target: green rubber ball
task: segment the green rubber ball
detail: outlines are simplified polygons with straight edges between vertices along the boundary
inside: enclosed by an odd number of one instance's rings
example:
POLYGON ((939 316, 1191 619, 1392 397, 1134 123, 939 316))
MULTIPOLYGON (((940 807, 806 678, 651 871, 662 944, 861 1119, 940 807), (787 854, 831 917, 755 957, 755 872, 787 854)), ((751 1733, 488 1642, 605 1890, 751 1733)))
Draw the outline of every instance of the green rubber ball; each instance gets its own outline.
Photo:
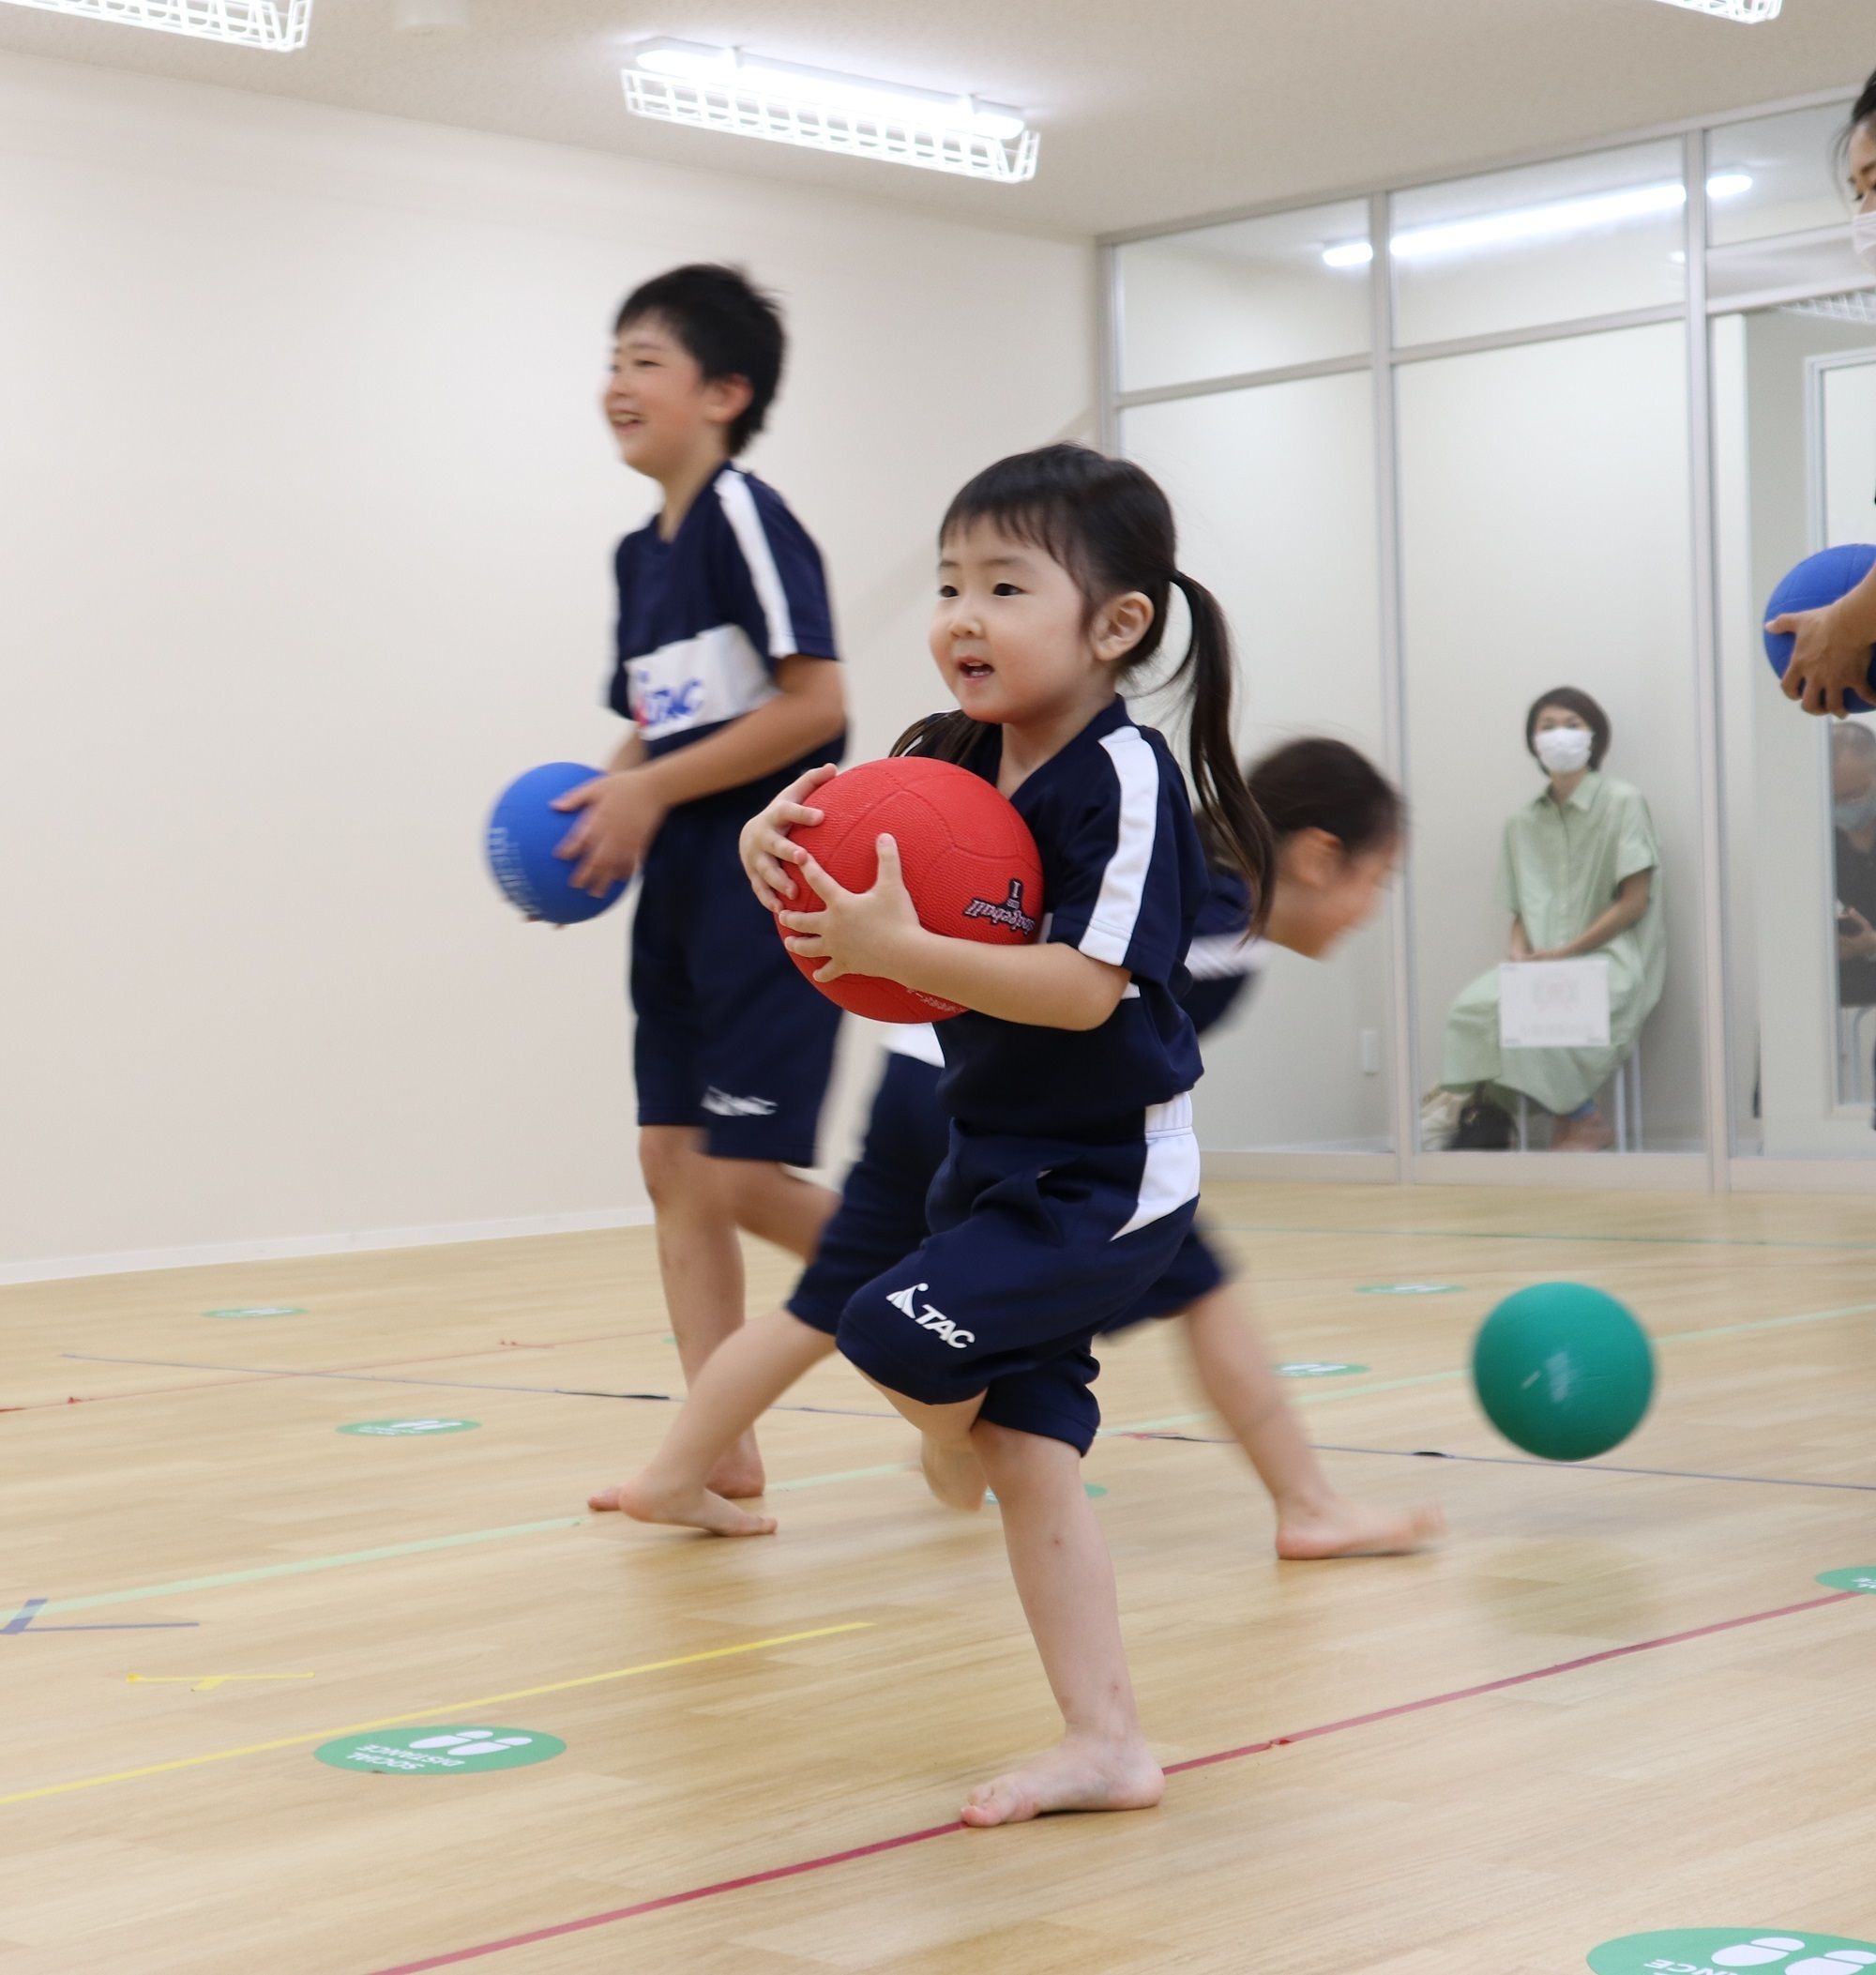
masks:
POLYGON ((1566 1462, 1588 1460, 1619 1445, 1639 1426, 1651 1403, 1655 1375, 1652 1346, 1642 1327, 1621 1302, 1586 1285, 1558 1283, 1535 1285, 1506 1299, 1490 1314, 1477 1334, 1473 1352, 1473 1379, 1481 1406, 1497 1430, 1520 1449, 1546 1459, 1566 1462))

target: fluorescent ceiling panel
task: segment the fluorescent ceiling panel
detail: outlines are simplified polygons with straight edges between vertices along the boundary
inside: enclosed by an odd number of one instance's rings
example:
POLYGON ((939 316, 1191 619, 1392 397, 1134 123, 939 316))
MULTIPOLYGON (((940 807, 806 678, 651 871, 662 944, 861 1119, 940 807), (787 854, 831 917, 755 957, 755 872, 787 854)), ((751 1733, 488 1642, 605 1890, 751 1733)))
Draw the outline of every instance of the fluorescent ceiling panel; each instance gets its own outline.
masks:
POLYGON ((628 107, 634 114, 668 122, 1005 183, 1020 183, 1035 175, 1040 139, 1018 110, 967 97, 850 76, 704 44, 660 38, 642 45, 621 76, 628 107))
POLYGON ((1665 4, 1678 6, 1722 19, 1744 23, 1751 23, 1772 20, 1780 13, 1782 0, 1665 0, 1665 4))
POLYGON ((83 19, 135 26, 278 53, 293 53, 307 44, 312 0, 5 0, 5 4, 23 6, 83 19))

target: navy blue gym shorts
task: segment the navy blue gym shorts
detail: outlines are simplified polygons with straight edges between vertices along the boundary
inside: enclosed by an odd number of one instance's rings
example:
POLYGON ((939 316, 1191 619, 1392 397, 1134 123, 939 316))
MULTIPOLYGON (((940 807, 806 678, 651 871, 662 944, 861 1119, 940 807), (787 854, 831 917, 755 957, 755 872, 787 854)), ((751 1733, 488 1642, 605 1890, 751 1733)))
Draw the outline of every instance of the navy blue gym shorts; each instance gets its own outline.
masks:
POLYGON ((838 1327, 839 1348, 857 1368, 885 1389, 924 1404, 942 1405, 984 1396, 981 1420, 1088 1450, 1098 1424, 1092 1339, 1108 1325, 1131 1315, 1175 1262, 1190 1228, 1199 1193, 1199 1157, 1188 1095, 1135 1116, 1107 1143, 979 1134, 953 1126, 949 1156, 928 1202, 931 1232, 900 1263, 883 1272, 850 1298, 838 1327))
POLYGON ((701 1127, 713 1157, 814 1165, 819 1118, 831 1071, 840 1010, 802 975, 744 874, 736 847, 745 818, 737 805, 705 801, 673 810, 654 840, 642 874, 631 945, 630 995, 636 1016, 634 1056, 640 1125, 701 1127))

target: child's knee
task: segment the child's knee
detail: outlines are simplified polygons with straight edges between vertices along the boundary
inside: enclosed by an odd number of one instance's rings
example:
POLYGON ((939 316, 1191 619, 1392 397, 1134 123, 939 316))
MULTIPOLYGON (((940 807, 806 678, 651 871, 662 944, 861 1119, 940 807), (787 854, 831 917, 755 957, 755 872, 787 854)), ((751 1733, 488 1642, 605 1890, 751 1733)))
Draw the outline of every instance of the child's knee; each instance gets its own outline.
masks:
POLYGON ((758 1217, 787 1180, 786 1169, 774 1162, 734 1159, 712 1159, 711 1163, 719 1169, 718 1181, 740 1224, 758 1217))
POLYGON ((980 1413, 970 1428, 971 1442, 988 1469, 993 1466, 1006 1470, 1034 1457, 1034 1450, 1039 1445, 1036 1436, 984 1418, 980 1413))
POLYGON ((639 1159, 642 1176, 655 1209, 661 1211, 695 1202, 707 1192, 716 1192, 716 1181, 695 1132, 684 1127, 648 1126, 640 1130, 639 1159))
POLYGON ((817 1360, 833 1355, 837 1348, 836 1336, 832 1330, 806 1321, 793 1310, 784 1309, 774 1314, 779 1320, 794 1350, 805 1359, 811 1357, 817 1360))
POLYGON ((1081 1496, 1082 1453, 1076 1447, 1060 1438, 1002 1424, 980 1417, 971 1427, 970 1441, 991 1489, 1003 1499, 1013 1500, 1022 1496, 1068 1490, 1081 1496))

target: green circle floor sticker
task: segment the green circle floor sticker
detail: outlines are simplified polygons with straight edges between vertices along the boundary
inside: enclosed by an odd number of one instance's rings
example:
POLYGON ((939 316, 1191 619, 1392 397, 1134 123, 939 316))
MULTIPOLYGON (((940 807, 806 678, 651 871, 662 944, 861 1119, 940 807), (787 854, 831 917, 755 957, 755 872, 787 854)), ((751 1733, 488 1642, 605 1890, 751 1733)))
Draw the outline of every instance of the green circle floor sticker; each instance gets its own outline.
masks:
POLYGON ((1764 1970, 1769 1975, 1846 1975, 1876 1967, 1876 1947, 1869 1942, 1814 1933, 1800 1936, 1776 1927, 1683 1928, 1631 1936, 1601 1945, 1590 1953, 1587 1966, 1597 1975, 1730 1975, 1732 1970, 1764 1970))
POLYGON ((1463 1286, 1448 1283, 1410 1282, 1398 1284, 1367 1285, 1359 1288, 1356 1293, 1369 1296, 1391 1296, 1411 1297, 1432 1296, 1459 1293, 1463 1286))
POLYGON ((212 1309, 202 1313, 205 1317, 219 1319, 250 1319, 277 1317, 306 1314, 304 1307, 280 1304, 239 1306, 212 1309))
POLYGON ((557 1737, 511 1727, 447 1725, 345 1736, 319 1746, 314 1752, 321 1762, 341 1769, 427 1775, 443 1775, 517 1768, 544 1762, 564 1752, 567 1744, 557 1737))
POLYGON ((370 1420, 340 1425, 336 1431, 351 1435, 391 1437, 417 1437, 477 1429, 480 1422, 464 1419, 427 1417, 419 1418, 370 1420))
POLYGON ((1349 1362, 1320 1360, 1302 1360, 1282 1363, 1275 1366, 1278 1375, 1288 1378, 1307 1378, 1349 1375, 1366 1373, 1369 1368, 1366 1365, 1349 1362))
POLYGON ((1876 1593, 1876 1566, 1835 1570, 1821 1573, 1815 1578, 1818 1583, 1836 1589, 1876 1593))

